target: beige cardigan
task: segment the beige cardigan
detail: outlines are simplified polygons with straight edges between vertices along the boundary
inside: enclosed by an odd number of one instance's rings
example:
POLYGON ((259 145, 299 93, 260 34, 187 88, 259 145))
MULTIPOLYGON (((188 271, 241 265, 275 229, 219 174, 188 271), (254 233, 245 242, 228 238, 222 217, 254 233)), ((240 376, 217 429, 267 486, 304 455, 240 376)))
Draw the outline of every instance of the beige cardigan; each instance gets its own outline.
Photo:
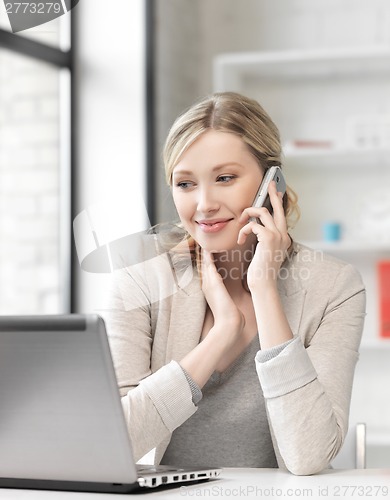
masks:
MULTIPOLYGON (((256 368, 264 395, 273 442, 279 466, 297 474, 311 474, 326 468, 339 451, 347 431, 350 401, 355 365, 357 361, 365 313, 365 290, 359 274, 351 265, 295 243, 293 253, 282 265, 278 286, 285 312, 294 336, 301 339, 291 343, 276 357, 266 362, 256 359, 256 368)), ((197 409, 192 400, 191 390, 178 362, 199 343, 206 307, 198 276, 191 266, 181 266, 169 252, 159 256, 115 272, 108 310, 101 312, 106 322, 124 410, 136 461, 156 446, 155 463, 159 463, 169 443, 172 432, 192 415, 197 409)), ((156 236, 148 236, 152 241, 156 236)))

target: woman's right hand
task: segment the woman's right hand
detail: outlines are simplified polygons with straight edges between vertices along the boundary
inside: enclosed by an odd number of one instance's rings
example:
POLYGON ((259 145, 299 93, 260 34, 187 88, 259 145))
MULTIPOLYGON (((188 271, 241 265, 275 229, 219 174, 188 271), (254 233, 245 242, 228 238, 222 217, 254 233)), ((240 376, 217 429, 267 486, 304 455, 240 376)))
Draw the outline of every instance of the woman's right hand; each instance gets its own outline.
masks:
POLYGON ((212 255, 209 251, 202 249, 201 269, 202 289, 213 316, 214 320, 214 326, 218 326, 218 331, 222 331, 220 327, 224 327, 224 337, 226 341, 234 342, 243 330, 245 325, 245 318, 242 312, 235 304, 224 284, 223 280, 217 269, 212 255))
POLYGON ((245 325, 245 319, 240 309, 236 306, 224 284, 223 280, 216 268, 212 255, 208 252, 202 249, 202 255, 200 272, 202 280, 202 289, 209 307, 213 315, 214 324, 199 344, 186 355, 180 362, 181 365, 201 389, 204 386, 212 374, 216 369, 219 363, 235 346, 241 335, 245 325))

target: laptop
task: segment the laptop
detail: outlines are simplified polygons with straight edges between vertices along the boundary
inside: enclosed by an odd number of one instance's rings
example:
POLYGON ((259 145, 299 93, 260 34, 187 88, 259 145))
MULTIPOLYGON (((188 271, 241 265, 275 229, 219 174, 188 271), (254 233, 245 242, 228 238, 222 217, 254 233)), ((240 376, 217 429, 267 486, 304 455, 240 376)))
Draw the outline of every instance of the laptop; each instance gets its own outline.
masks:
POLYGON ((100 316, 93 314, 70 314, 66 315, 26 316, 0 316, 0 487, 46 489, 101 492, 128 492, 140 487, 151 488, 166 484, 205 480, 216 477, 222 472, 220 468, 209 468, 183 469, 166 466, 137 466, 135 462, 122 408, 104 322, 100 316))

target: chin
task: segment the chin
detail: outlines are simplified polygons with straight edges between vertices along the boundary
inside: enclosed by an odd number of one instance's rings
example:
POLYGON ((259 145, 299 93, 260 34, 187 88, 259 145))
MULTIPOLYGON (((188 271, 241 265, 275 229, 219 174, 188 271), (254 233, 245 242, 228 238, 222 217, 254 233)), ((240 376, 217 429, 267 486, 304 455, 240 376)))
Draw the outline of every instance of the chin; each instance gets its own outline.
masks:
POLYGON ((200 246, 202 248, 212 253, 221 253, 229 251, 235 249, 240 248, 236 241, 212 241, 208 240, 203 237, 196 240, 200 246))

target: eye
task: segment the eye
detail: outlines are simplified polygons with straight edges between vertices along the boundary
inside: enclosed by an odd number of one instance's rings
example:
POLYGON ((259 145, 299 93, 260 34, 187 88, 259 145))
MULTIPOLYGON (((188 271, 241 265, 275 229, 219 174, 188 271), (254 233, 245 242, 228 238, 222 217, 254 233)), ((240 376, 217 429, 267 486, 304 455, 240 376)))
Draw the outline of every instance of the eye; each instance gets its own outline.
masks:
POLYGON ((193 186, 193 182, 187 181, 179 181, 181 182, 177 182, 176 185, 178 188, 184 190, 189 188, 193 186))
POLYGON ((222 175, 217 178, 217 180, 218 182, 227 183, 233 180, 236 176, 232 175, 222 175))

